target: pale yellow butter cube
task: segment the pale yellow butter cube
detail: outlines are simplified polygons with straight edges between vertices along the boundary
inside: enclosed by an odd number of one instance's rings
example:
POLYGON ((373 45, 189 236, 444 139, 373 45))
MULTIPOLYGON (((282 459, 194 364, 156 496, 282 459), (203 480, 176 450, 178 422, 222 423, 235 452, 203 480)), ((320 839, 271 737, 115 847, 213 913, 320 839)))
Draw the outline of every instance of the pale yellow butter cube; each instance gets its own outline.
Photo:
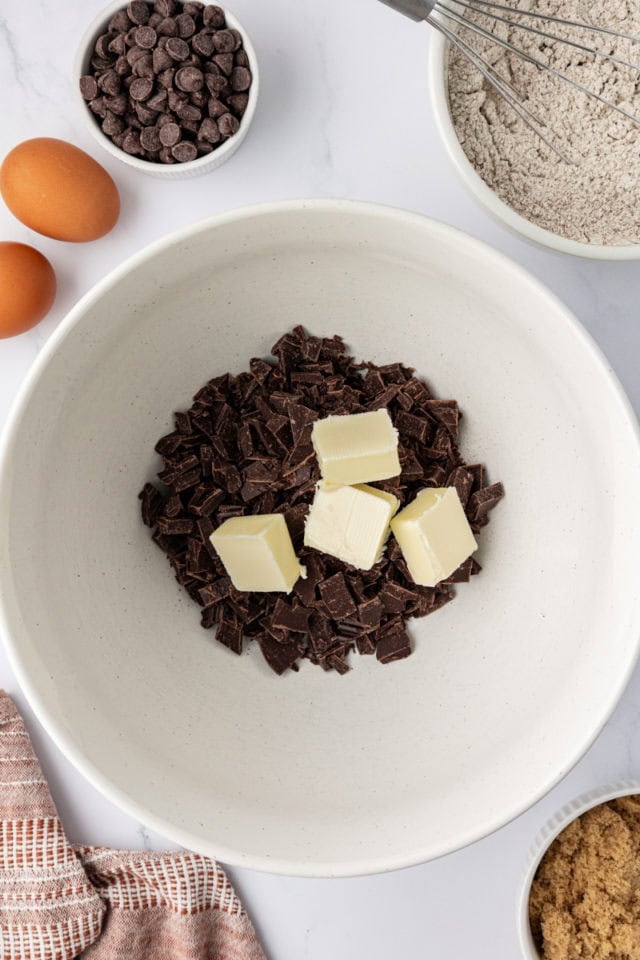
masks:
POLYGON ((380 559, 389 533, 389 523, 399 507, 399 500, 393 495, 366 485, 337 485, 320 480, 306 522, 304 540, 305 545, 326 553, 358 568, 368 570, 380 559))
POLYGON ((209 537, 235 588, 241 591, 266 592, 290 592, 298 578, 305 575, 305 570, 297 559, 284 517, 280 513, 229 518, 209 537))
POLYGON ((312 439, 323 479, 336 484, 357 484, 386 479, 399 475, 401 470, 398 454, 398 434, 386 409, 382 409, 372 412, 328 417, 317 421, 313 424, 312 439))
POLYGON ((425 489, 391 521, 391 529, 399 544, 413 580, 416 584, 431 587, 450 576, 478 547, 470 527, 456 489, 449 487, 425 489))

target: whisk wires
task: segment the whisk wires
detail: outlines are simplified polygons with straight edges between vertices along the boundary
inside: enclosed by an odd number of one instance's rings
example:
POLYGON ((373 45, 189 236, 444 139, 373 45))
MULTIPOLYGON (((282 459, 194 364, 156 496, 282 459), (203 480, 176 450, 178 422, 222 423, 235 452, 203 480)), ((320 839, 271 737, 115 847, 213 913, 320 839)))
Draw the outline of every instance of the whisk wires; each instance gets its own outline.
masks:
POLYGON ((440 32, 483 76, 535 134, 566 162, 571 162, 565 149, 560 148, 557 141, 562 139, 559 133, 534 114, 518 91, 463 35, 464 31, 495 44, 555 77, 635 123, 640 124, 640 117, 624 107, 555 68, 528 52, 516 43, 497 36, 469 14, 477 14, 489 21, 531 34, 553 43, 561 43, 599 59, 616 63, 633 71, 640 76, 640 67, 618 56, 576 39, 562 37, 542 27, 548 23, 582 31, 594 35, 619 38, 634 43, 640 43, 640 38, 614 29, 562 18, 537 11, 524 10, 493 0, 381 0, 414 20, 424 20, 440 32), (530 23, 522 22, 527 17, 530 23))
MULTIPOLYGON (((506 23, 510 27, 534 33, 552 42, 564 43, 594 56, 613 61, 640 73, 640 69, 627 61, 589 46, 565 39, 556 35, 480 9, 476 5, 507 10, 512 14, 520 15, 523 11, 482 0, 433 0, 432 11, 425 18, 428 23, 443 34, 476 68, 522 119, 531 130, 566 163, 571 163, 566 151, 558 146, 543 130, 548 129, 558 138, 559 134, 530 112, 516 90, 483 58, 479 52, 462 38, 459 33, 445 26, 442 17, 475 35, 486 39, 563 81, 588 96, 636 123, 640 124, 640 118, 611 100, 551 66, 510 41, 502 39, 465 15, 457 12, 450 4, 454 4, 467 12, 476 12, 496 22, 506 23)), ((612 33, 616 36, 637 43, 640 39, 622 33, 572 21, 564 21, 556 17, 555 22, 571 26, 583 27, 598 33, 612 33)))

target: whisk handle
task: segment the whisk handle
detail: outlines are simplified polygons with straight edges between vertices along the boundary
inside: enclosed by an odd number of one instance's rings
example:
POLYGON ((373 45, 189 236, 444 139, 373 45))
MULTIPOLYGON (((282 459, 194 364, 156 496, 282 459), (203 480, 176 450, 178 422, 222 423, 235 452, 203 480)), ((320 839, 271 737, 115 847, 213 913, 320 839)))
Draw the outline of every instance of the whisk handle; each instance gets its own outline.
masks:
POLYGON ((435 0, 379 0, 383 3, 417 22, 426 20, 433 10, 435 4, 435 0))

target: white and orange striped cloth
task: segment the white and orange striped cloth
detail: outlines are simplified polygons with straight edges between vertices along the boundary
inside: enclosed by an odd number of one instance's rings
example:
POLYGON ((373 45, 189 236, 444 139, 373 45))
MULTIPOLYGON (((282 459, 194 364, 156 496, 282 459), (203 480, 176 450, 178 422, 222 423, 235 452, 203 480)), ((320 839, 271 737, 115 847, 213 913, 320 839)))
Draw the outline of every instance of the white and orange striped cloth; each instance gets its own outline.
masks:
POLYGON ((213 860, 185 852, 170 853, 130 852, 69 844, 20 714, 9 696, 0 690, 0 960, 69 960, 81 956, 83 960, 266 960, 251 923, 222 868, 213 860))

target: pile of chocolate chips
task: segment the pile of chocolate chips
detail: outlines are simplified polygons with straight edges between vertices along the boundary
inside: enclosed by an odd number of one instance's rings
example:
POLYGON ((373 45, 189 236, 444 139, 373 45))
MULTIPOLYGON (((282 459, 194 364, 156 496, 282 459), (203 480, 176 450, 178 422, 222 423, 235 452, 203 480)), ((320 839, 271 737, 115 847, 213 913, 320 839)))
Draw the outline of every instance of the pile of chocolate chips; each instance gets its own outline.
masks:
POLYGON ((400 476, 376 484, 406 504, 425 486, 455 486, 475 534, 488 522, 488 513, 504 495, 501 483, 487 485, 482 464, 465 465, 458 447, 459 410, 455 401, 434 399, 426 385, 399 362, 383 366, 357 362, 345 352, 343 339, 309 336, 298 326, 272 347, 275 363, 253 358, 249 372, 212 378, 196 395, 191 409, 175 414, 175 430, 160 440, 155 448, 164 460, 164 468, 158 475, 162 488, 147 482, 141 494, 143 522, 154 529, 153 538, 170 560, 177 579, 202 609, 202 626, 217 627, 217 639, 239 655, 245 638, 256 638, 269 665, 280 675, 304 657, 326 669, 346 673, 350 651, 374 655, 384 664, 412 653, 405 620, 431 614, 453 598, 452 584, 467 581, 481 569, 474 559, 466 560, 450 579, 432 589, 414 584, 396 541, 392 537, 381 561, 365 572, 303 545, 305 519, 320 476, 311 441, 312 424, 317 418, 386 408, 399 432, 400 476), (208 537, 229 516, 283 512, 295 549, 309 576, 297 582, 291 595, 236 592, 208 537))
POLYGON ((154 4, 134 0, 113 16, 104 34, 96 41, 91 62, 92 72, 80 78, 80 91, 99 123, 103 133, 125 152, 149 161, 168 164, 187 162, 211 152, 236 133, 248 104, 248 94, 252 81, 249 61, 240 32, 227 27, 224 11, 218 6, 189 1, 181 5, 174 0, 157 0, 154 4))

